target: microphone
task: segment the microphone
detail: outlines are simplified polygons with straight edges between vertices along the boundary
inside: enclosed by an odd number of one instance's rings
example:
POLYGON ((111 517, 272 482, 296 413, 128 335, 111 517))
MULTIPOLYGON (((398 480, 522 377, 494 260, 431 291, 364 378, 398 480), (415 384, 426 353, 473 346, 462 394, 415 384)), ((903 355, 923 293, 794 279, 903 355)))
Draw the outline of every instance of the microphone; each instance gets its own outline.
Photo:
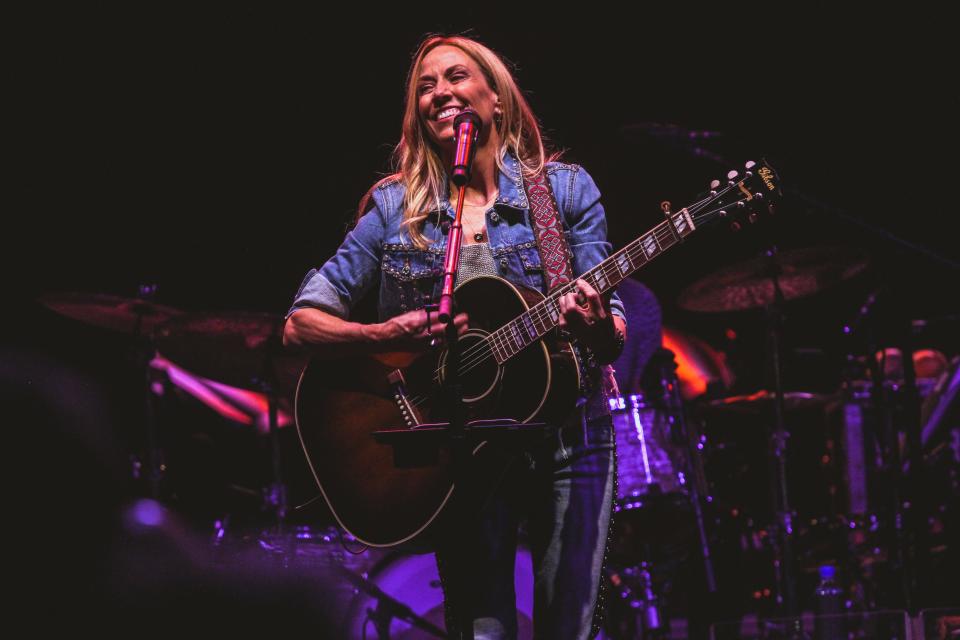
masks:
POLYGON ((451 179, 457 187, 461 187, 469 182, 474 153, 476 148, 476 144, 482 125, 479 115, 473 110, 467 109, 460 112, 454 119, 453 125, 456 143, 456 148, 451 175, 451 179))

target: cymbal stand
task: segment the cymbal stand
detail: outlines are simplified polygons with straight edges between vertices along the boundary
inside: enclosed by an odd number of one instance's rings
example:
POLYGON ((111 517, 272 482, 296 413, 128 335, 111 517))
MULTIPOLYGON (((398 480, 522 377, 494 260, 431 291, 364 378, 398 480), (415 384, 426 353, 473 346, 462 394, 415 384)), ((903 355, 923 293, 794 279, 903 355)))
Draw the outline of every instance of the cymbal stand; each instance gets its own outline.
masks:
POLYGON ((274 356, 282 348, 278 330, 277 334, 271 338, 264 359, 261 377, 257 381, 260 392, 264 394, 268 402, 268 431, 270 440, 271 458, 273 481, 265 491, 264 502, 274 513, 278 529, 277 533, 284 533, 288 506, 286 486, 283 479, 282 460, 278 419, 278 400, 275 360, 274 356))
POLYGON ((875 304, 880 292, 889 296, 889 290, 881 289, 868 297, 854 321, 844 328, 848 335, 862 332, 871 387, 870 402, 876 424, 874 437, 880 441, 882 469, 888 497, 874 506, 881 508, 890 524, 888 543, 894 577, 899 583, 900 605, 914 613, 918 607, 919 588, 926 565, 925 552, 926 548, 924 520, 928 512, 924 492, 920 490, 923 472, 919 393, 916 382, 913 354, 917 333, 923 329, 923 323, 909 321, 901 314, 896 314, 893 343, 900 347, 903 376, 902 384, 886 378, 884 362, 874 354, 887 354, 877 336, 875 304), (900 443, 906 444, 904 457, 900 443))
POLYGON ((918 608, 918 589, 925 562, 923 557, 925 548, 923 519, 928 513, 920 481, 924 468, 921 451, 920 401, 916 381, 913 357, 914 334, 920 327, 914 323, 907 329, 905 319, 898 322, 903 331, 899 340, 903 373, 903 380, 894 397, 894 390, 885 378, 883 368, 876 358, 870 357, 873 382, 872 400, 881 419, 884 444, 884 463, 891 489, 888 506, 891 510, 893 541, 894 570, 900 582, 900 595, 904 608, 914 614, 918 608), (905 457, 901 450, 901 441, 905 446, 905 457))
POLYGON ((708 593, 713 594, 717 589, 715 574, 703 512, 703 506, 706 493, 706 483, 702 467, 698 462, 696 435, 688 426, 679 383, 676 373, 677 366, 673 352, 667 349, 661 349, 655 356, 659 361, 662 392, 671 425, 676 426, 675 439, 679 441, 683 454, 685 471, 699 539, 701 555, 703 561, 705 581, 708 593))
MULTIPOLYGON (((923 475, 926 468, 923 463, 921 435, 922 426, 920 393, 916 383, 916 372, 914 362, 914 342, 925 325, 912 321, 901 346, 904 380, 902 389, 903 415, 901 428, 905 433, 908 467, 904 480, 905 502, 901 505, 905 513, 904 524, 907 530, 907 544, 906 555, 909 562, 905 568, 904 585, 906 607, 912 614, 918 610, 920 597, 919 586, 924 583, 928 548, 927 531, 924 522, 930 514, 928 499, 922 489, 925 485, 923 475)), ((902 463, 897 469, 902 473, 906 468, 902 463)))
POLYGON ((765 254, 769 275, 773 284, 774 301, 766 307, 767 327, 767 349, 775 394, 773 406, 774 410, 773 428, 770 437, 770 471, 773 481, 773 504, 775 517, 773 542, 774 546, 774 566, 777 588, 776 600, 787 618, 794 621, 790 632, 794 638, 802 637, 796 592, 793 546, 793 513, 789 502, 787 482, 787 444, 789 436, 785 423, 785 408, 783 391, 781 353, 784 296, 779 283, 781 270, 776 258, 777 248, 773 245, 765 254))
MULTIPOLYGON (((152 335, 148 335, 143 332, 143 319, 146 309, 137 305, 135 309, 136 319, 133 332, 136 366, 144 373, 144 453, 146 469, 139 469, 140 478, 145 476, 149 495, 153 500, 159 500, 161 496, 161 484, 163 465, 157 434, 156 390, 160 389, 161 394, 166 381, 151 365, 156 352, 152 335)), ((141 284, 138 288, 138 299, 146 301, 151 300, 156 294, 158 286, 154 284, 141 284)))

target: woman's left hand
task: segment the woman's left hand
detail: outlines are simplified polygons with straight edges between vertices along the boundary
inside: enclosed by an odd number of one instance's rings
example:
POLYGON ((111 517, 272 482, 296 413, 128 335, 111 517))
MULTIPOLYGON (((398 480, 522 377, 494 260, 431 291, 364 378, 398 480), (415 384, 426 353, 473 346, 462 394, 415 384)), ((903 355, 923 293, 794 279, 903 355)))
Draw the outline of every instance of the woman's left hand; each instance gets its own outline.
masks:
POLYGON ((604 351, 616 340, 613 316, 608 311, 600 294, 588 283, 581 278, 575 281, 575 290, 560 297, 559 302, 560 313, 559 327, 568 331, 582 344, 596 351, 604 351))

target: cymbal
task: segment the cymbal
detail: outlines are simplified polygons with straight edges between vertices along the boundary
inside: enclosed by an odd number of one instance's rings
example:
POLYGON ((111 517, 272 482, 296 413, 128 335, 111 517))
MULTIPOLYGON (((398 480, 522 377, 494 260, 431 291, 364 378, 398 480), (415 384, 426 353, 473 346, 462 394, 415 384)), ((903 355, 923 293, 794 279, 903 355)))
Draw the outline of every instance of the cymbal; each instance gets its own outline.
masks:
MULTIPOLYGON (((767 258, 758 258, 721 269, 687 287, 677 300, 680 307, 690 311, 703 312, 719 312, 744 310, 762 307, 774 303, 774 289, 767 258)), ((867 256, 859 251, 842 247, 812 247, 779 252, 775 258, 780 270, 778 281, 785 300, 791 300, 815 294, 837 283, 850 279, 864 271, 868 264, 867 256)))
MULTIPOLYGON (((749 413, 758 413, 772 410, 777 393, 767 390, 761 390, 754 393, 730 396, 710 401, 707 405, 709 408, 725 411, 749 413)), ((786 411, 794 411, 815 408, 824 406, 836 399, 836 395, 799 391, 785 391, 784 396, 784 407, 786 411)))
POLYGON ((253 312, 213 312, 182 314, 157 327, 156 338, 158 352, 185 370, 213 381, 244 389, 261 390, 261 381, 272 378, 278 392, 287 393, 294 389, 300 373, 307 360, 306 356, 283 353, 281 335, 284 320, 283 316, 253 312))
POLYGON ((78 292, 56 292, 42 295, 37 299, 41 304, 60 314, 101 328, 126 333, 150 334, 159 325, 181 314, 180 310, 141 299, 127 298, 106 294, 78 292))

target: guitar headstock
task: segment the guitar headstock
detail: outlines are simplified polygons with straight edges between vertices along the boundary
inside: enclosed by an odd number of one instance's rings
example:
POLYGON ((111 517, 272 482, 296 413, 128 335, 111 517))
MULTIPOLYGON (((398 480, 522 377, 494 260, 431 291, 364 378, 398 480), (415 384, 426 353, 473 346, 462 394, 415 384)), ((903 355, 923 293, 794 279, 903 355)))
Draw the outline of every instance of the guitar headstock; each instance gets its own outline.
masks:
POLYGON ((755 223, 762 215, 773 214, 775 203, 782 194, 779 175, 764 159, 759 162, 748 161, 742 170, 732 170, 727 173, 725 180, 712 180, 708 194, 688 208, 695 223, 699 225, 717 219, 723 219, 728 221, 732 229, 739 230, 743 225, 755 223))

